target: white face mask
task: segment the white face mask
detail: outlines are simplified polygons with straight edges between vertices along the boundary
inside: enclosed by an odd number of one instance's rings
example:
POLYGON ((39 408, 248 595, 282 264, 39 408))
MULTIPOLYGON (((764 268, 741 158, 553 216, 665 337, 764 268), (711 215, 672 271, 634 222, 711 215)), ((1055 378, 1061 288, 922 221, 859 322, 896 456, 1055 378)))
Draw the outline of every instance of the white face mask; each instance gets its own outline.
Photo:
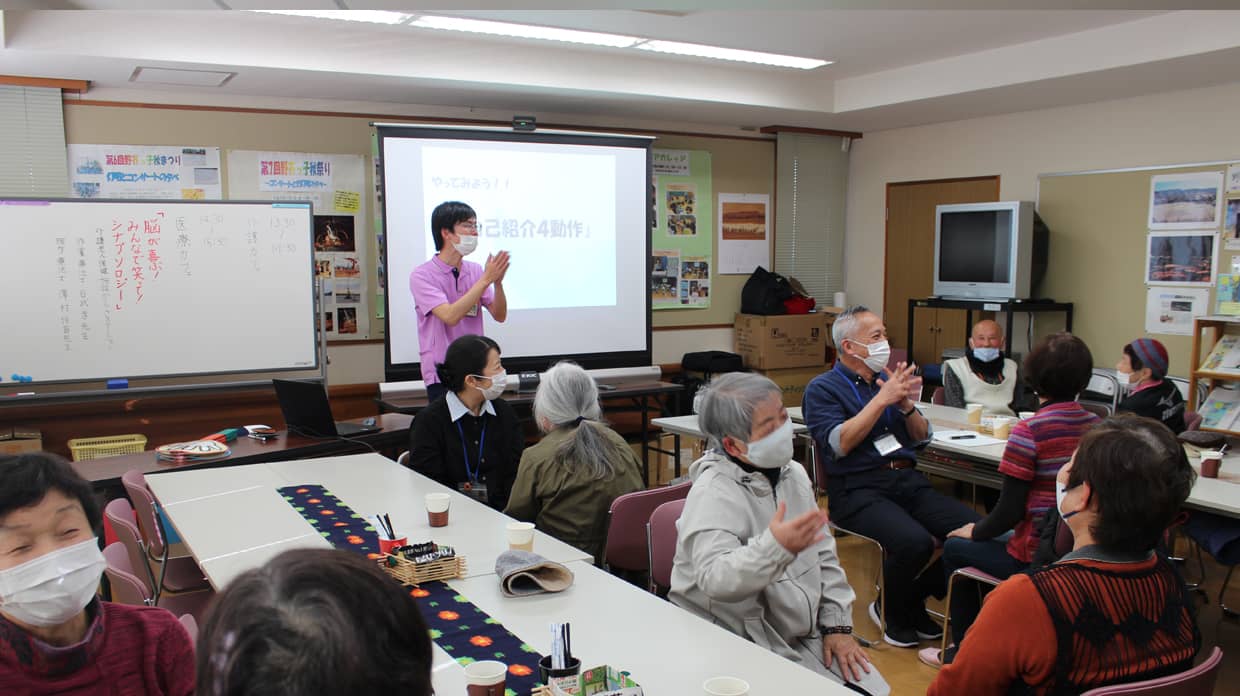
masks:
POLYGON ((475 235, 459 235, 460 241, 453 244, 455 250, 463 256, 466 256, 476 250, 478 243, 478 237, 475 235))
MULTIPOLYGON (((486 388, 478 387, 474 387, 480 390, 488 401, 493 400, 500 397, 505 389, 507 380, 507 375, 506 371, 502 371, 490 377, 491 382, 491 386, 486 388)), ((479 379, 489 379, 486 376, 476 375, 474 376, 479 379)))
POLYGON ((764 469, 779 469, 792 459, 793 451, 793 426, 790 418, 786 418, 783 424, 766 436, 752 442, 748 443, 746 457, 753 466, 764 469))
POLYGON ((1056 505, 1062 519, 1066 520, 1080 512, 1080 510, 1066 513, 1064 512, 1063 505, 1068 488, 1057 484, 1056 487, 1056 505))
POLYGON ((867 345, 858 341, 852 341, 855 343, 866 346, 868 350, 868 357, 863 359, 863 363, 871 370, 876 373, 881 373, 883 369, 887 366, 890 356, 890 349, 889 342, 884 339, 867 345))
POLYGON ((77 544, 56 550, 32 560, 0 572, 0 610, 18 621, 32 626, 47 627, 63 624, 84 610, 96 593, 106 562, 98 547, 98 539, 92 538, 77 544))
POLYGON ((1130 386, 1133 373, 1123 371, 1117 369, 1116 374, 1117 380, 1121 391, 1128 389, 1130 386))
POLYGON ((1000 357, 1000 349, 995 347, 984 347, 982 348, 974 348, 972 352, 976 359, 984 363, 992 362, 1000 357))

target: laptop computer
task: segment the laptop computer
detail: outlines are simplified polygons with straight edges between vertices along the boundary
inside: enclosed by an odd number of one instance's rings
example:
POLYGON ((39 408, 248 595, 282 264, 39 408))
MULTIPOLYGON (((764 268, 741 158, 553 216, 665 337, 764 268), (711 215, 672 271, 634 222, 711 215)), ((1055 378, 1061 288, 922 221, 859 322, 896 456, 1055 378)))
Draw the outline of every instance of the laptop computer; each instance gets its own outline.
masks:
POLYGON ((321 383, 310 381, 272 379, 273 386, 289 431, 308 437, 349 437, 382 431, 380 426, 368 426, 356 423, 334 421, 325 389, 321 383))

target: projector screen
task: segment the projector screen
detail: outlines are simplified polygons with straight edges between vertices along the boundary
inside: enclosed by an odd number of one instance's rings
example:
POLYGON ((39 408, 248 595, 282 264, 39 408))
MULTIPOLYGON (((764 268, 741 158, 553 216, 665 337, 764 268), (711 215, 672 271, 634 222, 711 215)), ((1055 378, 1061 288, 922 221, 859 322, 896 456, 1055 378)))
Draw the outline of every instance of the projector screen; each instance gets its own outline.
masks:
POLYGON ((485 333, 500 344, 508 371, 545 368, 553 359, 572 358, 586 367, 620 367, 650 364, 649 230, 650 218, 649 137, 422 127, 380 126, 386 292, 387 380, 420 379, 417 322, 409 281, 411 271, 437 254, 430 228, 430 213, 443 201, 462 201, 477 211, 478 247, 466 260, 485 266, 488 255, 507 250, 512 258, 503 283, 508 305, 507 321, 499 324, 483 309, 485 333))

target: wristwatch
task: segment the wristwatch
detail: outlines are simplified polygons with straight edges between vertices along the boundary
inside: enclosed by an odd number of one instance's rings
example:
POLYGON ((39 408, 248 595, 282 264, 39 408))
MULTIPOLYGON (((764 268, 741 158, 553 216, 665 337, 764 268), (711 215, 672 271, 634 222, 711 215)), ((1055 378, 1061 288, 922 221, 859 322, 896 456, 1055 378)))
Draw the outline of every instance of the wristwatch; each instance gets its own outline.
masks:
POLYGON ((907 412, 903 411, 900 411, 901 415, 907 418, 907 417, 911 416, 914 412, 917 412, 917 408, 915 404, 907 412))
POLYGON ((849 635, 853 633, 853 627, 848 625, 837 626, 827 627, 819 626, 820 635, 824 637, 828 635, 838 634, 849 635))

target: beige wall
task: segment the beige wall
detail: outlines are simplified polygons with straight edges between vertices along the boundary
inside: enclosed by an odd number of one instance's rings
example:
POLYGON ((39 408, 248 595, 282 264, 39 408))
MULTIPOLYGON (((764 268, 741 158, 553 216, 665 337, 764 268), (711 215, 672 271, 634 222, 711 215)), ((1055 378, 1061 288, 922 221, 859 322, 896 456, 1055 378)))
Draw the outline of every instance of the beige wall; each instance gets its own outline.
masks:
MULTIPOLYGON (((1001 200, 1037 200, 1039 174, 1240 159, 1240 130, 1236 126, 1235 114, 1240 114, 1240 82, 1212 88, 1166 93, 1136 98, 869 133, 853 144, 850 169, 845 254, 848 301, 882 307, 886 185, 891 182, 990 175, 1001 176, 1001 200)), ((1097 317, 1120 312, 1126 330, 1134 326, 1131 314, 1144 312, 1144 293, 1139 297, 1128 297, 1103 308, 1093 307, 1085 314, 1097 317)), ((1087 296, 1090 283, 1105 283, 1109 273, 1121 271, 1110 264, 1105 245, 1100 248, 1099 274, 1078 287, 1087 296)), ((1106 345, 1092 346, 1099 366, 1110 366, 1123 340, 1109 337, 1106 345)), ((1127 250, 1144 245, 1145 229, 1131 230, 1131 238, 1115 239, 1127 250)), ((1184 374, 1187 361, 1180 357, 1172 370, 1184 374)), ((1061 298, 1084 304, 1092 301, 1087 297, 1061 298)), ((1133 276, 1140 273, 1140 266, 1130 269, 1133 276)), ((1053 267, 1047 271, 1052 279, 1057 269, 1053 267)))
MULTIPOLYGON (((65 107, 66 143, 86 143, 219 146, 224 149, 291 151, 362 155, 370 157, 371 117, 254 113, 223 110, 138 108, 67 103, 65 107)), ((655 147, 711 150, 714 192, 773 193, 775 140, 750 140, 669 135, 658 137, 655 147)), ((655 327, 730 324, 737 309, 744 276, 714 276, 712 306, 707 309, 654 312, 655 327)), ((384 349, 381 344, 329 345, 328 377, 331 384, 383 382, 384 349)), ((731 329, 679 329, 653 332, 653 363, 678 363, 684 351, 713 349, 731 350, 731 329)), ((374 236, 366 235, 369 259, 377 259, 374 236)), ((372 229, 373 205, 368 205, 364 230, 372 229)), ((382 320, 373 320, 372 336, 382 336, 382 320)), ((367 274, 369 296, 373 297, 375 278, 373 271, 367 274)), ((367 191, 373 190, 373 172, 367 167, 367 191)), ((226 181, 226 151, 221 156, 226 181)))

